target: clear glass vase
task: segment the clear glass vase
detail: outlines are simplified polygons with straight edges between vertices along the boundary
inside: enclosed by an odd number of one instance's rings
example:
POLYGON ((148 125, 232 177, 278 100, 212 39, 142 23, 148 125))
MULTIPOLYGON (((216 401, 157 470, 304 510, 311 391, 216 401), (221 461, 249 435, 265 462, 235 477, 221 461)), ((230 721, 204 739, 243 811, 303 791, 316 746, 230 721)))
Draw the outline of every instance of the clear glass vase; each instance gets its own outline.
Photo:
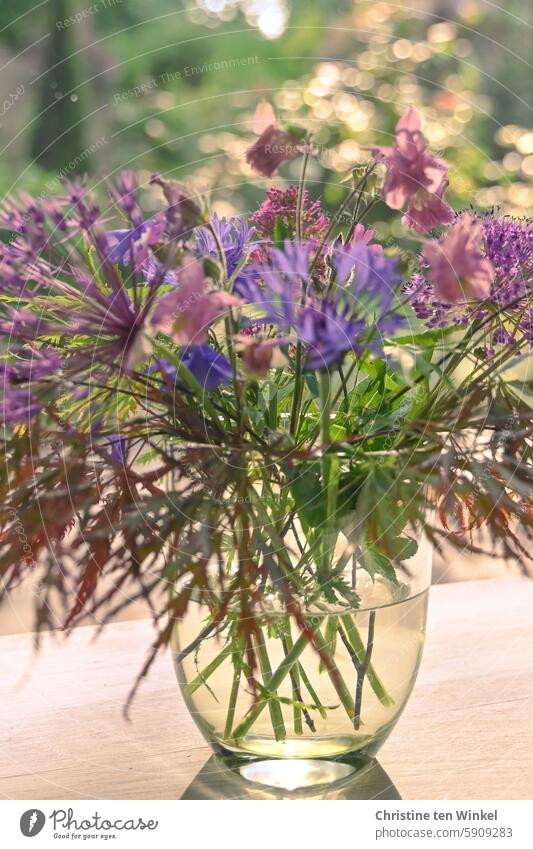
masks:
POLYGON ((336 603, 315 595, 310 603, 304 598, 298 600, 308 630, 307 634, 273 597, 266 598, 261 611, 254 610, 257 627, 253 638, 257 667, 253 676, 257 681, 254 695, 247 673, 247 659, 239 633, 239 613, 229 610, 221 626, 211 629, 212 592, 193 596, 183 619, 173 629, 172 648, 175 667, 182 694, 197 725, 214 750, 251 782, 290 789, 331 783, 340 780, 367 763, 391 733, 413 689, 423 650, 431 569, 431 546, 422 544, 415 555, 403 564, 395 582, 375 573, 371 578, 367 567, 354 558, 342 577, 357 591, 358 607, 336 603))

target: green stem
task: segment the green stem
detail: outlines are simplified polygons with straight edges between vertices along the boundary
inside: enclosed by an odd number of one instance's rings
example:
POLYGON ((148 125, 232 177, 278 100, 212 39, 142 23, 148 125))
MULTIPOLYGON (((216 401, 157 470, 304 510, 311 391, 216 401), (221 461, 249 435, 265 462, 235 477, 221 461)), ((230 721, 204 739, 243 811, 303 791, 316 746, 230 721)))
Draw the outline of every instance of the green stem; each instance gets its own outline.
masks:
POLYGON ((296 233, 298 241, 302 241, 302 208, 305 185, 305 178, 309 155, 309 147, 306 145, 303 158, 298 189, 296 216, 296 233))
MULTIPOLYGON (((363 641, 350 615, 344 613, 340 618, 345 631, 346 636, 353 650, 360 665, 364 665, 366 651, 363 641)), ((394 704, 394 700, 386 690, 375 670, 371 663, 366 674, 368 680, 376 696, 384 706, 389 707, 394 704)))
POLYGON ((296 345, 295 368, 295 378, 292 404, 290 422, 290 434, 295 437, 297 433, 299 413, 301 404, 302 390, 302 344, 299 340, 296 345))
POLYGON ((203 685, 207 680, 219 667, 229 655, 233 653, 233 648, 231 642, 228 642, 218 655, 197 675, 195 679, 188 684, 187 684, 185 689, 188 696, 193 695, 199 687, 203 685))
MULTIPOLYGON (((269 692, 275 692, 277 688, 273 688, 269 683, 272 678, 272 670, 262 630, 260 628, 256 636, 256 647, 264 685, 269 692)), ((269 708, 271 719, 276 741, 283 740, 286 738, 286 733, 281 706, 275 699, 269 699, 269 708)))
POLYGON ((303 666, 299 661, 297 665, 303 684, 309 693, 314 704, 323 719, 327 719, 327 710, 320 700, 316 692, 312 686, 303 666))
POLYGON ((223 734, 223 739, 228 739, 230 738, 234 720, 236 704, 239 691, 241 675, 241 669, 235 666, 232 683, 225 726, 223 734))

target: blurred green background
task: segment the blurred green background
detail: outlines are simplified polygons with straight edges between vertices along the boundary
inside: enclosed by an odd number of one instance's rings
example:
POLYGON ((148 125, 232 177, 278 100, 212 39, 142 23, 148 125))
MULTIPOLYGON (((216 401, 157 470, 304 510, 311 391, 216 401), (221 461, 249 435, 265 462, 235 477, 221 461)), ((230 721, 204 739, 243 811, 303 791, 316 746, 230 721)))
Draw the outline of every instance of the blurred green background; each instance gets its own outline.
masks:
MULTIPOLYGON (((457 209, 472 205, 483 210, 498 206, 514 215, 530 214, 533 206, 533 133, 532 126, 533 4, 528 0, 508 0, 500 5, 482 0, 417 0, 393 3, 361 0, 173 0, 95 0, 89 4, 83 0, 18 0, 17 4, 3 3, 0 13, 0 59, 2 87, 0 102, 0 192, 23 189, 44 194, 58 190, 58 176, 86 173, 100 179, 125 166, 137 169, 146 180, 154 169, 189 182, 222 212, 253 210, 265 189, 265 181, 252 175, 242 156, 252 137, 250 121, 256 103, 264 96, 273 102, 281 118, 307 122, 315 131, 320 153, 310 170, 313 194, 323 193, 327 205, 335 205, 343 191, 341 180, 367 155, 360 148, 372 142, 386 143, 401 111, 413 104, 423 111, 427 139, 450 162, 450 200, 457 209)), ((400 235, 400 223, 379 206, 374 217, 381 236, 400 235)), ((297 178, 297 161, 283 166, 279 182, 297 178)))

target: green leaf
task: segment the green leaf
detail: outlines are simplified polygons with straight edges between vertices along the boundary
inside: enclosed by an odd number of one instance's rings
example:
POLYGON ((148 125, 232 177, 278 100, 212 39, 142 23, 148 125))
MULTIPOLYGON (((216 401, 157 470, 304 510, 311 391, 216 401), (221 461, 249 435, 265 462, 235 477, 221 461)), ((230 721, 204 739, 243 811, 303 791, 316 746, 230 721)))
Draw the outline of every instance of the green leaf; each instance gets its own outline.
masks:
POLYGON ((308 527, 315 528, 324 524, 326 517, 326 500, 319 471, 319 465, 317 462, 314 466, 310 466, 294 477, 291 483, 291 492, 294 498, 299 517, 308 527))
POLYGON ((280 216, 277 216, 275 220, 274 231, 274 237, 273 239, 276 246, 280 249, 282 249, 285 241, 288 237, 288 232, 285 224, 283 220, 280 216))

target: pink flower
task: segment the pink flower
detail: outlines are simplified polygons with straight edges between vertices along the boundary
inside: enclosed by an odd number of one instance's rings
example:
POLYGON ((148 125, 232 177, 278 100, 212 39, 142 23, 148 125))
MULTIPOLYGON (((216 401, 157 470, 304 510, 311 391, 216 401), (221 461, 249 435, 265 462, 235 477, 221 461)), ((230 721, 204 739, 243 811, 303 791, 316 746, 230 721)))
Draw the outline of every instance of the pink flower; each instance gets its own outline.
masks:
POLYGON ((238 298, 222 291, 207 291, 203 263, 195 258, 182 265, 178 272, 178 284, 176 288, 161 298, 154 312, 151 322, 153 328, 161 330, 171 336, 177 345, 202 345, 208 341, 208 330, 212 323, 218 319, 225 310, 240 303, 238 298))
POLYGON ((272 177, 281 163, 295 158, 302 150, 302 144, 299 139, 276 125, 274 110, 266 101, 262 101, 257 107, 254 115, 253 124, 254 132, 259 132, 259 138, 246 150, 246 160, 254 170, 266 177, 272 177))
POLYGON ((429 277, 433 285, 436 297, 443 303, 463 303, 470 300, 483 300, 490 296, 494 272, 493 264, 481 254, 482 225, 474 221, 466 212, 445 235, 441 240, 430 240, 423 246, 423 254, 429 265, 429 277))
POLYGON ((395 145, 388 147, 378 147, 372 148, 373 153, 383 161, 387 170, 382 192, 386 203, 392 209, 402 209, 407 202, 408 209, 402 221, 410 227, 422 233, 441 224, 447 224, 452 220, 453 212, 444 199, 444 192, 448 185, 447 164, 427 151, 425 139, 421 131, 421 121, 419 113, 412 107, 402 116, 395 129, 395 145))
POLYGON ((258 339, 251 336, 240 336, 238 341, 241 357, 242 370, 250 377, 262 378, 266 376, 270 368, 281 365, 284 360, 280 357, 279 346, 288 340, 278 338, 266 340, 262 339, 258 339))
POLYGON ((257 106, 254 115, 252 125, 253 132, 258 136, 262 135, 263 132, 271 126, 276 125, 276 118, 274 110, 270 103, 263 99, 257 106))
POLYGON ((375 234, 373 230, 366 229, 363 224, 359 222, 355 228, 350 242, 350 246, 360 245, 368 248, 373 254, 381 254, 383 249, 381 245, 377 244, 370 244, 375 234))

